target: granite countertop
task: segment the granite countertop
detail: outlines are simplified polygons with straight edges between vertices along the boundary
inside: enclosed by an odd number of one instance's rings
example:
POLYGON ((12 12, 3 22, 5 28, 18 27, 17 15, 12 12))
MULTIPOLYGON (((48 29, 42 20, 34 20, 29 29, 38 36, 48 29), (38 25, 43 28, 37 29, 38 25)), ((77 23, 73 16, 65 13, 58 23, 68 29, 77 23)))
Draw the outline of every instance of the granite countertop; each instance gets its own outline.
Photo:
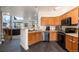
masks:
POLYGON ((41 31, 28 31, 28 33, 32 33, 39 32, 43 32, 41 31))
POLYGON ((51 30, 49 31, 42 31, 45 32, 59 32, 56 30, 51 30))
POLYGON ((75 36, 73 37, 78 37, 78 34, 76 33, 66 33, 66 35, 75 36))
POLYGON ((28 31, 28 33, 39 32, 58 32, 55 30, 45 31, 39 30, 37 31, 28 31))

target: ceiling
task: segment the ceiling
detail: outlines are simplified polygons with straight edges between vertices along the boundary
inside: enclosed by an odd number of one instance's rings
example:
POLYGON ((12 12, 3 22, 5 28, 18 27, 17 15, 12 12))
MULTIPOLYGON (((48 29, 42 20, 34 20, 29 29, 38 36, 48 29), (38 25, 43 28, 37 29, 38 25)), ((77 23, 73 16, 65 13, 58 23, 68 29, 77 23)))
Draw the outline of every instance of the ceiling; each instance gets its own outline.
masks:
POLYGON ((26 18, 33 17, 31 18, 37 17, 39 12, 48 12, 48 10, 51 14, 51 11, 53 15, 53 11, 55 16, 60 15, 66 12, 71 9, 75 8, 77 6, 2 6, 0 7, 2 12, 9 12, 11 16, 12 15, 26 18), (63 12, 62 13, 62 11, 63 11, 63 12))

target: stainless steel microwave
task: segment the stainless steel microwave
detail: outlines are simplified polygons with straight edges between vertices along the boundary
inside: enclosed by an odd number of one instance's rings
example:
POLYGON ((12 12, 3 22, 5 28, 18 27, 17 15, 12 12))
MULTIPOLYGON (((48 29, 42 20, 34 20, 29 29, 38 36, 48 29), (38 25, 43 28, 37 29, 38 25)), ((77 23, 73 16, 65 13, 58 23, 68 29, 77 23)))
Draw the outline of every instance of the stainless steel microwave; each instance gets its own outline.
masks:
POLYGON ((61 23, 62 26, 71 26, 71 17, 69 17, 67 18, 62 20, 61 23))

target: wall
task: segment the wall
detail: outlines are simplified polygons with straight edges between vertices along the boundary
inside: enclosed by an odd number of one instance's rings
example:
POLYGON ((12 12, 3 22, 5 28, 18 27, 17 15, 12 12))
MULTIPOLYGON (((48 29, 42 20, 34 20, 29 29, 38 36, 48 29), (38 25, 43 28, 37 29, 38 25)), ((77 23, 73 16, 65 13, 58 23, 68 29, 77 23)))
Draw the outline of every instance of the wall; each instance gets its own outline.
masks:
POLYGON ((2 32, 2 12, 0 12, 0 32, 2 32))

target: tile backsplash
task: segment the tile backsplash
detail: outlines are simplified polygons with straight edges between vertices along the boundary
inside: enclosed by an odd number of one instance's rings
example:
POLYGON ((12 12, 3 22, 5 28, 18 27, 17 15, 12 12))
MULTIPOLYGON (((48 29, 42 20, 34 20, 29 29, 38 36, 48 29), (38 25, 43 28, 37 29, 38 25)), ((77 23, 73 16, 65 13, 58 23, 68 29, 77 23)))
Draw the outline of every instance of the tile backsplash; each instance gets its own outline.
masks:
MULTIPOLYGON (((44 31, 45 31, 46 27, 47 26, 40 26, 40 29, 44 31)), ((50 30, 55 30, 55 26, 50 26, 50 30)))

